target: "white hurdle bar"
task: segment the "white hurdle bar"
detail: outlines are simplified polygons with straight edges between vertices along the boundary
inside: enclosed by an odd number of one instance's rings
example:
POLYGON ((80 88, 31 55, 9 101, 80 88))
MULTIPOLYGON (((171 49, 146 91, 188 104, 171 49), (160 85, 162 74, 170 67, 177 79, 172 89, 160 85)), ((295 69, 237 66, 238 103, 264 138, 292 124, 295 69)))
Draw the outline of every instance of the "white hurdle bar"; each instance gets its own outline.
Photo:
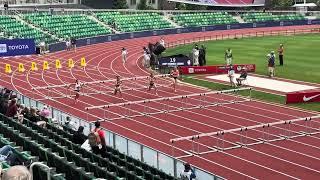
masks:
POLYGON ((207 137, 215 135, 223 135, 227 133, 229 133, 245 131, 252 129, 260 128, 269 127, 282 124, 290 124, 301 121, 310 121, 313 119, 320 118, 320 115, 316 115, 316 116, 307 117, 281 121, 271 123, 267 123, 256 125, 238 128, 226 130, 224 130, 208 133, 204 133, 196 135, 182 137, 178 138, 170 139, 170 143, 171 141, 173 143, 178 141, 189 140, 198 139, 201 137, 207 137))
POLYGON ((125 106, 129 105, 146 103, 155 102, 165 100, 181 99, 186 98, 198 96, 204 96, 212 94, 219 94, 235 92, 247 90, 252 90, 252 88, 248 87, 250 88, 243 88, 226 90, 218 91, 214 91, 203 93, 196 93, 187 95, 183 95, 168 97, 159 98, 142 100, 136 101, 127 102, 123 103, 119 103, 103 105, 87 107, 84 109, 88 110, 102 108, 108 108, 118 106, 125 106))
MULTIPOLYGON (((70 84, 66 84, 56 85, 47 86, 35 87, 31 89, 33 90, 48 89, 62 87, 67 87, 74 84, 75 83, 68 83, 70 84)), ((109 79, 107 80, 103 80, 87 82, 82 83, 83 85, 96 84, 103 83, 114 82, 117 80, 113 79, 109 79)), ((123 81, 136 80, 143 79, 147 79, 151 76, 137 76, 139 77, 124 78, 120 79, 123 81)), ((160 77, 165 78, 163 77, 168 77, 171 75, 169 74, 163 74, 161 75, 155 75, 155 77, 160 77)))

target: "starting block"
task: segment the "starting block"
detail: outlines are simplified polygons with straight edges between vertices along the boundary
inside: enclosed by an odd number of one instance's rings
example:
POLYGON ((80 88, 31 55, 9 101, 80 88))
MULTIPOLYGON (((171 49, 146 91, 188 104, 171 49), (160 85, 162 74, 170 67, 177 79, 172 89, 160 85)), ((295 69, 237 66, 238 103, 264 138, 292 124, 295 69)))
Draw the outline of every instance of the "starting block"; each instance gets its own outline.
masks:
POLYGON ((83 56, 83 58, 81 58, 81 65, 80 63, 81 67, 86 67, 86 60, 83 56))
POLYGON ((43 64, 43 70, 49 70, 49 66, 48 61, 44 61, 43 64))
POLYGON ((31 71, 38 71, 37 64, 34 62, 32 62, 31 65, 31 71))
POLYGON ((10 64, 6 64, 5 67, 5 73, 9 73, 8 74, 12 73, 11 65, 10 64))
POLYGON ((56 69, 61 69, 62 68, 61 63, 59 59, 57 59, 56 62, 56 69))
POLYGON ((69 59, 68 62, 68 68, 73 68, 74 67, 74 63, 73 59, 69 59))
POLYGON ((21 63, 19 63, 18 68, 19 73, 20 72, 24 72, 25 70, 24 65, 21 63))

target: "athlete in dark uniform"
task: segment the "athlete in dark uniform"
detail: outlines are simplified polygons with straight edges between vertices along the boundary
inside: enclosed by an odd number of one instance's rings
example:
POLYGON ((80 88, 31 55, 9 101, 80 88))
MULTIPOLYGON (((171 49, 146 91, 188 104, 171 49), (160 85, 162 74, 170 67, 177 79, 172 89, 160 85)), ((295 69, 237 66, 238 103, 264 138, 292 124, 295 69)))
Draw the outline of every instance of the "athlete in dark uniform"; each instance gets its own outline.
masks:
POLYGON ((115 86, 114 95, 116 95, 118 91, 120 94, 122 98, 121 88, 122 80, 121 82, 120 76, 116 76, 116 82, 115 86))

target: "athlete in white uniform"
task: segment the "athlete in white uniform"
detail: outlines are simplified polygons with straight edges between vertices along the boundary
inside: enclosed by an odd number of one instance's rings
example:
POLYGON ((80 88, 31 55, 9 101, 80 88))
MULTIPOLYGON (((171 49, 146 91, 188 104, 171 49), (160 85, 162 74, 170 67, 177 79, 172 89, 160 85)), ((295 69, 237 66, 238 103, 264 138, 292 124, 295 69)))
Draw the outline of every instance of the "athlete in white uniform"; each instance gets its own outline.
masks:
POLYGON ((127 57, 128 52, 127 51, 125 48, 122 48, 122 59, 123 63, 126 63, 127 57))
POLYGON ((80 92, 83 85, 84 84, 80 83, 81 82, 77 79, 75 83, 74 90, 76 94, 75 96, 75 100, 74 104, 76 104, 77 103, 80 96, 80 92))

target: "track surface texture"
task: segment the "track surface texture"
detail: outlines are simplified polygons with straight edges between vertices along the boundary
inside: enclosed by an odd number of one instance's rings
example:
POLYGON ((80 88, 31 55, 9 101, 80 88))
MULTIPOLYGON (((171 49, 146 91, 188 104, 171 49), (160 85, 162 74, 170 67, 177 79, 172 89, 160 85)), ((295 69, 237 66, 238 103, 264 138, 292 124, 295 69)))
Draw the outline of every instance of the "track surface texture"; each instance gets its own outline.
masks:
MULTIPOLYGON (((170 79, 158 78, 158 95, 153 91, 146 91, 147 80, 123 81, 123 99, 112 94, 114 83, 93 84, 83 87, 82 92, 87 93, 93 93, 89 96, 81 96, 78 102, 75 106, 72 98, 62 98, 44 99, 45 96, 62 97, 68 93, 73 93, 72 89, 58 88, 47 90, 31 90, 34 87, 72 83, 77 79, 83 82, 100 80, 115 79, 116 74, 126 77, 146 76, 150 73, 141 66, 142 48, 149 42, 157 42, 161 37, 153 37, 133 39, 92 45, 78 48, 76 53, 63 51, 48 54, 43 56, 15 57, 5 59, 0 62, 2 68, 7 63, 14 67, 12 74, 6 74, 1 70, 0 85, 11 88, 29 97, 40 100, 44 103, 78 117, 91 121, 101 118, 114 119, 102 123, 103 127, 146 145, 168 154, 173 155, 196 166, 228 179, 318 179, 320 175, 320 134, 290 138, 283 140, 248 146, 216 152, 207 152, 214 149, 234 147, 243 137, 247 143, 258 142, 258 138, 265 137, 265 141, 276 139, 283 135, 291 136, 308 131, 316 132, 320 126, 320 119, 313 119, 312 124, 307 127, 305 122, 300 122, 289 125, 280 125, 268 128, 266 132, 261 128, 248 131, 246 137, 237 132, 228 134, 223 137, 210 136, 194 141, 180 141, 172 144, 169 139, 242 127, 312 116, 317 113, 253 100, 238 103, 166 113, 157 113, 153 115, 132 117, 143 112, 157 112, 161 109, 174 109, 182 106, 186 108, 197 104, 208 105, 205 103, 229 102, 242 97, 225 94, 212 94, 203 99, 196 97, 191 97, 184 100, 177 99, 168 101, 163 101, 134 105, 127 107, 114 107, 107 109, 97 109, 86 111, 85 107, 140 100, 208 92, 206 89, 180 83, 176 92, 172 91, 170 79), (51 69, 46 71, 29 72, 31 62, 37 62, 40 70, 44 60, 49 61, 51 69), (121 47, 126 47, 128 51, 128 61, 124 65, 121 60, 121 47), (76 62, 76 67, 72 69, 65 68, 68 58, 73 58, 76 62), (27 72, 21 74, 15 69, 19 63, 24 63, 27 72), (87 65, 83 70, 79 66, 81 57, 86 57, 87 65), (54 67, 56 59, 60 59, 64 68, 57 70, 54 67), (201 153, 191 156, 190 152, 195 149, 201 153), (130 117, 122 117, 126 114, 130 117)), ((193 39, 197 37, 224 35, 235 33, 253 33, 271 30, 286 30, 315 28, 320 26, 262 28, 182 34, 163 36, 167 43, 185 39, 193 39)))

